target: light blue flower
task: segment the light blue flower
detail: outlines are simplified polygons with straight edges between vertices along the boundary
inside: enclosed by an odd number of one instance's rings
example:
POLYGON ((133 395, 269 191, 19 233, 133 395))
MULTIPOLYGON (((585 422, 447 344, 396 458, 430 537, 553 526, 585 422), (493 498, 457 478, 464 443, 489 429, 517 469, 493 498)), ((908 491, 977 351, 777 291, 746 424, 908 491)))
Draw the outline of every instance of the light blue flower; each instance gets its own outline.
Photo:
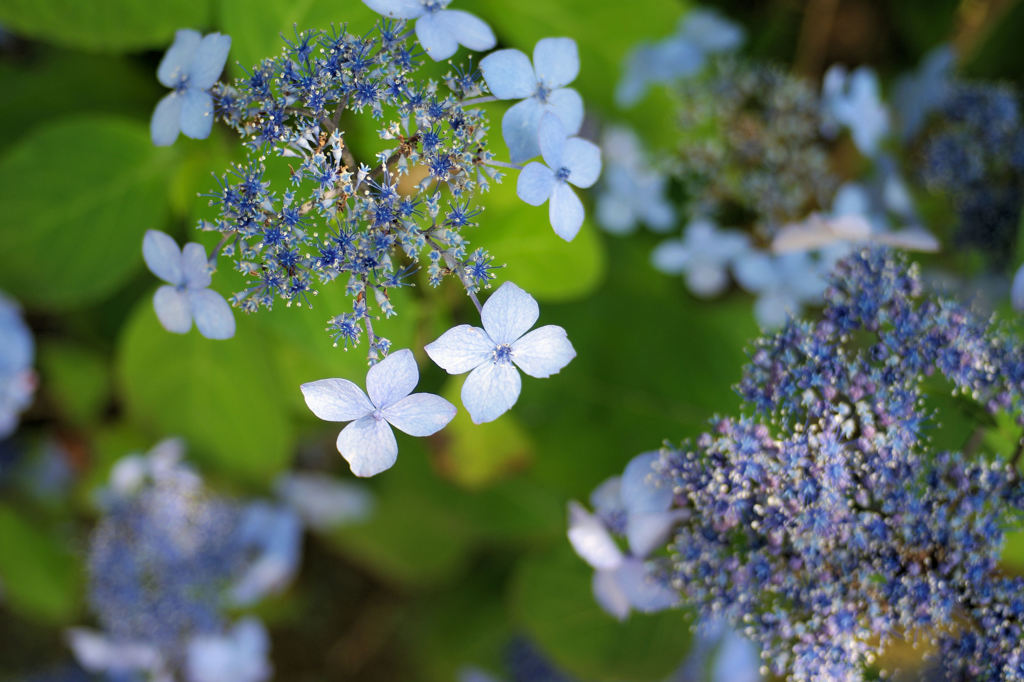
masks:
POLYGON ((439 396, 427 393, 411 394, 419 379, 416 362, 410 349, 403 349, 392 353, 369 369, 366 379, 367 393, 347 379, 331 378, 303 384, 301 390, 307 405, 316 416, 326 421, 351 422, 339 433, 336 446, 356 476, 368 477, 389 469, 396 461, 398 449, 392 426, 412 436, 423 437, 434 434, 448 424, 456 414, 455 406, 439 396))
POLYGON ((675 210, 665 195, 667 178, 650 166, 637 135, 631 129, 612 125, 603 133, 601 146, 602 158, 608 160, 604 167, 601 191, 596 202, 596 212, 598 223, 607 231, 614 234, 627 234, 635 230, 638 223, 643 223, 653 231, 665 232, 675 224, 675 210))
POLYGON ((859 151, 867 157, 872 159, 879 152, 881 140, 889 131, 889 118, 887 109, 881 99, 877 75, 873 70, 862 66, 850 73, 841 65, 836 64, 825 73, 822 96, 822 107, 826 118, 825 133, 829 134, 836 123, 849 129, 852 138, 859 151))
POLYGON ((261 682, 270 678, 273 670, 268 658, 269 638, 264 625, 254 617, 247 617, 236 623, 231 630, 223 634, 203 634, 194 636, 187 644, 185 667, 188 682, 261 682))
POLYGON ((705 298, 713 297, 723 292, 729 284, 728 268, 750 250, 749 238, 737 230, 720 230, 711 220, 700 218, 688 224, 681 239, 673 239, 662 242, 654 251, 651 258, 653 266, 663 273, 671 275, 684 274, 688 287, 694 295, 705 298))
POLYGON ((373 511, 374 500, 370 492, 363 487, 352 483, 338 480, 328 475, 309 472, 294 472, 279 478, 275 485, 276 492, 281 499, 293 508, 307 525, 316 530, 330 530, 344 523, 352 523, 367 519, 373 511))
POLYGON ((916 134, 927 116, 941 106, 950 94, 956 56, 949 45, 941 45, 927 53, 916 70, 897 79, 893 89, 892 101, 898 117, 900 135, 906 140, 916 134))
POLYGON ((189 29, 181 29, 176 32, 174 42, 165 54, 158 67, 157 76, 160 83, 174 90, 158 103, 151 120, 151 137, 154 145, 165 146, 173 144, 179 131, 193 139, 203 139, 209 136, 212 128, 214 109, 213 99, 208 91, 213 86, 225 65, 231 42, 230 37, 219 33, 211 33, 204 37, 196 31, 189 29))
POLYGON ((180 251, 174 239, 161 231, 149 230, 144 237, 143 250, 144 259, 150 271, 169 284, 159 288, 154 295, 154 307, 161 324, 169 331, 183 334, 190 331, 193 319, 202 336, 212 339, 226 339, 234 336, 235 324, 230 307, 222 296, 209 288, 212 278, 205 250, 199 243, 189 242, 180 251))
POLYGON ((592 186, 597 180, 601 171, 601 150, 592 143, 577 137, 568 137, 561 120, 553 114, 546 113, 541 120, 538 129, 539 146, 545 163, 529 162, 520 173, 517 183, 517 194, 525 202, 536 207, 549 201, 549 219, 555 233, 567 241, 571 241, 579 231, 584 221, 584 208, 582 202, 568 184, 583 188, 592 186))
POLYGON ((450 374, 470 373, 461 390, 462 400, 473 422, 478 424, 492 421, 515 405, 521 389, 520 370, 535 378, 545 378, 560 371, 575 357, 576 353, 563 328, 549 324, 527 333, 539 318, 539 307, 534 298, 512 282, 505 282, 484 304, 481 311, 483 329, 464 324, 450 329, 425 347, 428 357, 450 374))
POLYGON ((232 584, 229 591, 230 600, 234 605, 243 607, 253 605, 268 595, 281 593, 292 581, 300 563, 302 527, 298 514, 290 508, 261 501, 249 504, 242 511, 235 540, 245 547, 253 558, 242 573, 232 584))
POLYGON ((797 251, 773 255, 758 251, 753 251, 735 263, 734 273, 741 286, 758 297, 755 303, 755 316, 761 326, 767 329, 781 328, 789 316, 797 316, 804 305, 821 302, 827 285, 828 263, 822 259, 817 259, 807 252, 797 251))
POLYGON ((34 341, 30 329, 23 320, 19 306, 12 300, 0 293, 0 440, 13 433, 18 423, 20 414, 30 403, 37 384, 36 374, 32 368, 35 350, 34 341))
POLYGON ((576 134, 582 124, 584 111, 582 99, 576 90, 566 87, 579 73, 579 61, 576 43, 570 38, 545 38, 538 41, 533 50, 533 65, 523 52, 515 49, 498 50, 484 57, 480 63, 480 69, 491 93, 499 99, 522 99, 504 114, 502 122, 503 137, 510 150, 510 158, 513 163, 520 163, 536 156, 542 150, 538 144, 538 127, 545 112, 558 116, 568 134, 576 134))
POLYGON ((492 30, 484 21, 466 11, 445 9, 451 0, 362 0, 366 5, 379 14, 392 18, 417 21, 415 29, 419 43, 434 61, 441 61, 454 55, 460 44, 474 51, 485 51, 494 47, 496 40, 492 30))

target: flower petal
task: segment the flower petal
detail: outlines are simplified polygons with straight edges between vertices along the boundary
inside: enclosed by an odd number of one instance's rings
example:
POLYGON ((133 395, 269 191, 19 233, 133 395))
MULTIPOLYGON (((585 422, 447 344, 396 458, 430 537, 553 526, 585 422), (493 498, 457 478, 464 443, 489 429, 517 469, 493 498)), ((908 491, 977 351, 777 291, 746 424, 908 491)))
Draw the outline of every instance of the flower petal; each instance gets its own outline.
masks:
POLYGON ((651 254, 651 260, 653 267, 665 274, 674 275, 684 273, 692 261, 692 253, 690 248, 679 239, 669 239, 659 244, 651 254))
POLYGON ((133 641, 114 641, 104 633, 84 628, 72 628, 67 631, 67 640, 77 662, 88 671, 95 673, 102 672, 123 673, 151 670, 160 664, 160 655, 156 648, 148 643, 133 641))
POLYGON ((425 11, 424 5, 418 0, 363 0, 364 4, 377 13, 391 18, 408 19, 414 19, 422 15, 425 11))
POLYGON ((366 380, 367 392, 372 403, 378 408, 384 408, 395 403, 399 400, 410 394, 418 382, 419 377, 417 364, 410 349, 402 349, 392 353, 369 369, 366 380))
POLYGON ((520 99, 531 97, 537 89, 537 84, 535 75, 529 59, 523 52, 515 49, 502 49, 489 54, 480 61, 479 67, 485 81, 492 94, 499 99, 520 99))
POLYGON ((496 345, 511 344, 533 326, 539 317, 539 306, 532 296, 512 282, 505 282, 489 297, 482 307, 481 316, 484 329, 496 345))
POLYGON ((575 135, 581 128, 584 116, 583 99, 575 89, 563 88, 554 91, 548 98, 546 109, 559 117, 567 135, 575 135))
POLYGON ((189 87, 204 90, 210 89, 217 80, 224 68, 231 45, 231 37, 215 32, 203 37, 196 51, 189 70, 189 87))
POLYGON ((181 255, 183 276, 183 282, 188 288, 199 289, 209 287, 212 280, 212 274, 204 247, 200 243, 190 242, 183 247, 181 255))
POLYGON ((176 92, 171 92, 159 101, 151 118, 150 127, 151 139, 155 146, 170 146, 175 142, 181 127, 181 114, 184 96, 176 92))
POLYGON ((620 621, 626 620, 630 612, 630 600, 620 586, 616 570, 597 570, 592 577, 592 590, 595 600, 602 609, 620 621))
POLYGON ((552 170, 557 172, 564 164, 563 160, 564 150, 567 139, 567 134, 564 126, 557 114, 547 111, 542 115, 538 125, 538 146, 545 162, 552 170))
POLYGON ((615 570, 623 561, 623 554, 600 519, 589 512, 577 502, 571 500, 568 505, 569 520, 567 533, 569 541, 578 555, 594 568, 600 570, 615 570))
POLYGON ((537 127, 544 109, 537 99, 533 97, 529 97, 509 108, 502 117, 502 131, 504 140, 509 149, 511 163, 521 163, 538 155, 540 151, 537 139, 537 127))
POLYGON ((439 338, 427 345, 424 349, 433 362, 450 374, 461 374, 491 360, 496 345, 487 335, 483 329, 464 324, 452 328, 443 333, 439 338))
POLYGON ((307 406, 319 418, 326 421, 340 422, 356 420, 373 412, 374 407, 360 387, 348 380, 339 378, 329 378, 301 384, 300 388, 307 406))
POLYGON ((158 67, 157 78, 160 83, 169 88, 177 88, 188 76, 190 67, 201 42, 202 38, 200 33, 191 29, 181 29, 176 32, 174 41, 163 57, 158 67))
POLYGON ((556 325, 547 325, 529 332, 512 344, 511 357, 514 363, 527 374, 536 378, 545 378, 560 371, 575 357, 576 353, 563 328, 556 325))
POLYGON ((184 92, 180 121, 182 134, 194 139, 204 139, 208 137, 212 129, 213 119, 213 100, 211 95, 201 90, 190 88, 184 92))
POLYGON ((221 340, 233 337, 235 332, 235 323, 230 305, 220 294, 209 289, 192 290, 187 291, 190 302, 192 314, 201 335, 209 339, 221 340))
POLYGON ((436 14, 436 18, 456 40, 460 44, 471 50, 479 52, 489 50, 495 46, 496 40, 493 32, 486 22, 472 14, 461 10, 442 10, 436 14))
POLYGON ((487 363, 476 368, 468 375, 461 392, 462 401, 474 423, 479 424, 493 421, 510 409, 515 404, 521 389, 521 378, 517 369, 510 363, 487 363))
POLYGON ((552 170, 543 164, 536 162, 531 162, 523 168, 518 177, 516 189, 518 197, 528 204, 535 206, 539 206, 549 199, 555 184, 555 176, 552 170))
POLYGON ((1024 310, 1024 264, 1017 271, 1014 276, 1011 287, 1011 302, 1014 309, 1020 311, 1024 310))
POLYGON ((169 284, 178 285, 184 282, 182 258, 182 252, 173 238, 163 232, 155 230, 148 230, 144 236, 143 245, 143 254, 145 263, 151 272, 169 284))
POLYGON ((300 561, 302 530, 301 520, 295 511, 284 505, 274 505, 264 502, 255 502, 242 509, 240 525, 236 532, 236 539, 254 556, 230 587, 229 593, 232 605, 249 606, 272 594, 280 593, 293 579, 300 561))
POLYGON ((349 464, 354 475, 361 477, 367 477, 375 475, 390 468, 396 461, 398 452, 397 443, 391 428, 387 421, 367 415, 347 425, 340 433, 337 440, 337 449, 349 464))
POLYGON ((664 512, 671 507, 673 499, 673 490, 671 482, 664 479, 652 466, 661 458, 658 450, 635 455, 626 466, 622 478, 622 496, 624 505, 630 514, 664 512))
POLYGON ((621 476, 613 476, 604 481, 592 491, 589 499, 592 507, 596 513, 605 517, 615 516, 625 512, 621 498, 621 476))
POLYGON ((570 170, 568 181, 577 187, 586 188, 592 186, 597 180, 601 172, 602 166, 601 153, 598 146, 580 138, 574 137, 566 140, 561 164, 570 170))
POLYGON ((567 241, 571 241, 579 231, 583 223, 585 214, 582 202, 571 188, 565 182, 555 183, 549 205, 549 219, 555 233, 567 241))
POLYGON ((427 393, 417 393, 405 397, 382 410, 383 417, 395 427, 409 435, 419 437, 430 436, 445 427, 454 417, 457 411, 454 405, 440 396, 427 393))
POLYGON ((572 38, 561 37, 557 38, 545 38, 538 41, 534 47, 533 56, 534 69, 538 79, 544 83, 548 88, 557 88, 567 85, 575 79, 579 72, 579 60, 576 42, 572 38))
POLYGON ((192 315, 188 296, 186 292, 177 290, 174 286, 164 285, 157 289, 154 295, 154 308, 161 325, 170 332, 182 334, 187 333, 192 327, 192 315))
POLYGON ((666 540, 672 528, 679 518, 678 513, 672 512, 657 512, 651 513, 629 514, 626 525, 626 535, 631 554, 636 557, 646 557, 666 540))
POLYGON ((458 42, 456 38, 450 31, 446 23, 439 17, 440 13, 429 13, 420 17, 417 21, 415 29, 418 40, 426 53, 435 61, 441 61, 454 55, 458 48, 458 42))
POLYGON ((651 575, 645 562, 637 559, 629 558, 622 562, 621 566, 616 570, 616 577, 620 587, 627 596, 630 604, 634 609, 646 613, 658 612, 669 608, 678 603, 679 598, 678 594, 662 581, 655 578, 651 575))

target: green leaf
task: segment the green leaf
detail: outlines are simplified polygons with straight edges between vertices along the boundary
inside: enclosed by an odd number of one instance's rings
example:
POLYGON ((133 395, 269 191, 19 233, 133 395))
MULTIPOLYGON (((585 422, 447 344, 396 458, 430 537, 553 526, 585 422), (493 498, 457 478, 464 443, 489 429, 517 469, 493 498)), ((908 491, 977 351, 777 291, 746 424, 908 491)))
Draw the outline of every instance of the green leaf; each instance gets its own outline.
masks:
POLYGON ((24 517, 10 507, 0 505, 0 547, 5 548, 0 554, 0 579, 2 583, 5 602, 18 612, 28 617, 49 622, 68 623, 78 608, 81 580, 80 569, 68 547, 69 543, 67 539, 34 521, 24 517))
POLYGON ((146 0, 90 0, 83 2, 76 0, 5 0, 0 6, 0 23, 10 32, 56 44, 95 52, 118 52, 169 46, 177 29, 189 27, 200 28, 207 25, 210 14, 210 0, 176 0, 172 2, 150 2, 146 0))
POLYGON ((156 440, 175 435, 185 436, 192 457, 220 471, 248 481, 266 482, 286 466, 292 451, 292 430, 287 411, 288 407, 273 366, 266 360, 271 352, 258 328, 236 311, 237 332, 234 338, 224 341, 206 340, 194 328, 185 335, 171 334, 159 325, 149 296, 137 307, 121 335, 117 368, 118 379, 124 401, 135 417, 152 430, 156 440))
POLYGON ((37 129, 0 158, 0 204, 6 209, 0 235, 0 286, 31 307, 62 309, 100 299, 124 282, 140 264, 142 237, 147 229, 162 226, 166 216, 166 173, 172 154, 152 146, 146 128, 140 123, 115 118, 87 117, 59 121, 37 129))
POLYGON ((592 568, 572 552, 566 540, 552 549, 521 560, 514 578, 513 593, 514 609, 524 628, 538 645, 561 669, 588 680, 661 680, 677 668, 687 654, 690 643, 690 619, 684 611, 672 610, 651 615, 634 613, 623 623, 604 612, 595 601, 591 588, 592 568))
POLYGON ((39 365, 42 376, 41 385, 66 418, 78 426, 85 426, 100 418, 110 396, 110 375, 107 358, 99 353, 85 347, 66 342, 46 340, 39 345, 39 365))

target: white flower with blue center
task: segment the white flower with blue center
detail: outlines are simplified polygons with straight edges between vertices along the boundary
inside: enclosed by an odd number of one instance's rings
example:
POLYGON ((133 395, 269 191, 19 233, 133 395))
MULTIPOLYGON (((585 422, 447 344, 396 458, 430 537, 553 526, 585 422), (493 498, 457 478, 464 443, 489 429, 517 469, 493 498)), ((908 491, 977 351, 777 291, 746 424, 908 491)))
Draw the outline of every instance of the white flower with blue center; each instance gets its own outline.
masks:
POLYGON ((583 120, 584 110, 582 98, 576 90, 565 87, 575 79, 579 71, 579 60, 576 42, 570 38, 544 38, 536 43, 533 53, 533 62, 521 51, 514 49, 497 50, 480 61, 480 70, 489 89, 497 99, 522 99, 504 114, 502 122, 503 137, 510 150, 510 161, 520 163, 536 156, 542 151, 538 143, 538 127, 545 112, 558 116, 569 135, 578 132, 583 120))
POLYGON ((729 284, 728 268, 750 251, 749 237, 736 230, 720 230, 711 220, 700 218, 688 224, 681 239, 672 239, 662 242, 653 252, 651 258, 654 267, 665 274, 674 275, 681 274, 685 275, 687 286, 694 295, 704 298, 713 297, 723 292, 729 284))
POLYGON ((420 44, 434 61, 441 61, 454 55, 460 44, 474 51, 487 51, 496 45, 495 36, 487 23, 466 11, 445 9, 451 0, 362 0, 368 7, 381 15, 396 19, 417 20, 415 31, 420 44))
POLYGON ((398 449, 392 426, 412 436, 423 437, 432 435, 448 424, 455 417, 456 407, 439 396, 427 393, 411 394, 419 379, 418 369, 411 350, 403 349, 392 353, 369 369, 366 379, 366 392, 348 379, 330 378, 303 384, 301 390, 307 405, 316 416, 326 421, 350 422, 337 437, 337 448, 356 476, 368 477, 389 469, 396 461, 398 449))
POLYGON ((143 241, 143 251, 144 259, 150 271, 169 284, 159 287, 154 296, 154 307, 159 320, 167 331, 183 334, 190 331, 193 319, 199 331, 204 337, 212 339, 227 339, 234 335, 235 323, 230 306, 222 296, 209 288, 212 280, 211 269, 203 246, 193 242, 187 243, 182 250, 171 236, 159 231, 148 230, 143 241))
POLYGON ((555 325, 547 325, 528 332, 539 318, 539 307, 534 298, 512 282, 505 282, 483 305, 481 311, 482 329, 465 324, 456 326, 425 347, 428 357, 450 374, 470 372, 461 390, 462 401, 475 424, 493 421, 512 407, 517 400, 521 390, 520 370, 535 378, 545 378, 560 371, 575 357, 576 353, 563 328, 555 325))
POLYGON ((174 90, 158 103, 151 120, 151 137, 154 145, 165 146, 173 144, 180 132, 193 139, 203 139, 208 137, 212 128, 214 109, 213 99, 208 91, 215 83, 225 65, 231 42, 230 37, 219 33, 212 33, 204 37, 196 31, 189 29, 181 29, 176 32, 174 42, 165 54, 158 67, 157 76, 159 82, 174 90))
POLYGON ((555 233, 567 241, 571 241, 579 231, 583 223, 585 213, 582 202, 569 185, 584 188, 592 186, 598 179, 602 166, 600 149, 592 143, 577 137, 569 137, 559 118, 551 114, 544 114, 537 131, 540 147, 545 164, 532 161, 521 170, 517 183, 517 194, 525 202, 535 207, 549 201, 549 218, 555 233))
POLYGON ((822 107, 826 118, 825 133, 831 133, 836 123, 849 129, 853 140, 859 151, 867 157, 872 158, 879 152, 881 141, 889 129, 889 118, 887 109, 881 99, 878 78, 874 71, 866 67, 860 67, 850 73, 841 65, 834 65, 825 73, 822 96, 822 107))

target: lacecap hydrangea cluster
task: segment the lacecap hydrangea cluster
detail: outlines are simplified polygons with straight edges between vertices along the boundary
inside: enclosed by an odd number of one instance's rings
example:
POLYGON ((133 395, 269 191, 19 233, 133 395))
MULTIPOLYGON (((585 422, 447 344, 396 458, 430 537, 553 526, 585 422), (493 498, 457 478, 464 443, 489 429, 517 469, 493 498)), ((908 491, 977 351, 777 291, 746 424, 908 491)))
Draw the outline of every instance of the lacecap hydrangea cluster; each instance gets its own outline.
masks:
POLYGON ((738 389, 746 407, 739 417, 714 418, 710 432, 678 448, 664 447, 646 482, 671 491, 672 503, 662 513, 676 515, 667 550, 670 571, 649 572, 647 590, 672 588, 680 603, 694 605, 706 621, 723 618, 761 648, 764 671, 793 680, 860 680, 891 643, 906 640, 932 648, 948 680, 1024 680, 1024 579, 1002 572, 999 563, 1005 529, 1021 521, 1024 493, 1015 457, 1009 462, 978 453, 936 451, 929 435, 939 427, 924 389, 940 379, 990 413, 1008 411, 1024 425, 1024 349, 989 320, 979 319, 960 304, 924 295, 916 268, 884 248, 859 251, 840 262, 827 291, 823 319, 814 324, 791 319, 781 331, 756 342, 738 389))

